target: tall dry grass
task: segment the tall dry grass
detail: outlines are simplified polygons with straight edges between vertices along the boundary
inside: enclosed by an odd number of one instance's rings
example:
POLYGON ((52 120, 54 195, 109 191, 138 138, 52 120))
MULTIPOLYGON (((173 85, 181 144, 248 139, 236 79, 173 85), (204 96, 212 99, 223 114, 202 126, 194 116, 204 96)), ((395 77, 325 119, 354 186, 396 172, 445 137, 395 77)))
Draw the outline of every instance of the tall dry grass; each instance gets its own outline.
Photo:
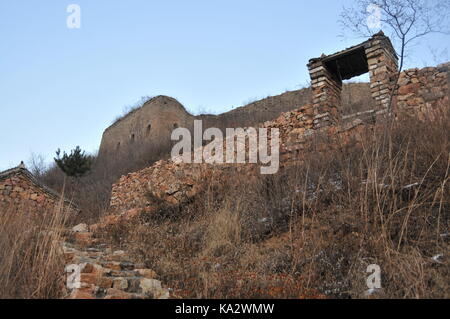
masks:
POLYGON ((65 274, 63 253, 61 249, 61 244, 63 239, 64 227, 68 217, 68 212, 61 201, 56 208, 38 210, 34 207, 27 206, 21 207, 12 206, 0 208, 0 299, 46 299, 61 298, 63 291, 65 274))

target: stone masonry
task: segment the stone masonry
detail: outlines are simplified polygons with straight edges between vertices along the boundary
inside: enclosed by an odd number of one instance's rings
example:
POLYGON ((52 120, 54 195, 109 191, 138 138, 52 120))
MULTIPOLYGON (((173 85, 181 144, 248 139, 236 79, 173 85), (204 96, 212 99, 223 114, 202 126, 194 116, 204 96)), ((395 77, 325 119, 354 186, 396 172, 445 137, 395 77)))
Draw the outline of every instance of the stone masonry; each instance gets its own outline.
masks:
POLYGON ((397 64, 398 59, 390 40, 381 32, 376 34, 368 40, 360 44, 337 53, 330 55, 323 55, 319 58, 311 59, 309 62, 308 67, 311 79, 312 95, 312 100, 314 111, 314 125, 316 129, 335 124, 341 119, 342 101, 342 81, 369 72, 370 76, 370 80, 371 94, 375 104, 375 110, 381 112, 385 112, 389 105, 390 101, 390 95, 398 70, 397 64))
MULTIPOLYGON (((250 178, 256 173, 257 164, 191 164, 174 162, 170 159, 158 161, 148 168, 122 176, 112 187, 112 192, 110 204, 110 212, 113 216, 107 216, 101 221, 102 226, 128 220, 137 216, 154 212, 162 205, 181 205, 203 191, 207 180, 219 181, 224 178, 228 172, 234 169, 240 174, 244 174, 250 178)), ((281 167, 301 159, 300 151, 312 147, 317 130, 314 130, 313 121, 313 110, 312 105, 308 104, 296 110, 285 113, 273 121, 266 122, 261 126, 270 129, 279 129, 280 135, 280 157, 281 167)), ((324 130, 326 135, 337 135, 352 129, 362 123, 361 121, 347 123, 340 127, 329 127, 324 130)))
MULTIPOLYGON (((29 209, 33 211, 48 210, 54 209, 61 200, 61 195, 42 184, 28 171, 23 164, 19 166, 0 173, 0 208, 7 209, 14 207, 16 209, 29 209)), ((78 211, 75 205, 64 199, 64 204, 74 213, 78 211)))
MULTIPOLYGON (((114 216, 107 217, 113 222, 121 221, 124 216, 128 216, 131 209, 137 209, 143 213, 151 213, 162 203, 173 205, 180 205, 202 191, 205 178, 214 174, 223 174, 228 165, 193 164, 175 163, 170 160, 162 160, 147 168, 121 177, 112 187, 111 206, 111 212, 114 216)), ((336 139, 336 148, 356 138, 362 128, 376 124, 376 109, 360 113, 343 118, 336 125, 321 126, 321 122, 317 122, 317 106, 313 104, 306 104, 296 110, 284 113, 272 121, 266 122, 261 126, 269 129, 278 128, 280 132, 280 163, 281 167, 301 161, 303 150, 313 149, 320 150, 321 146, 320 140, 321 134, 328 138, 336 139)), ((409 110, 412 115, 427 110, 426 106, 448 105, 448 91, 449 63, 435 68, 429 68, 422 70, 407 70, 400 76, 400 84, 397 97, 399 110, 409 110)), ((252 165, 233 165, 244 174, 251 173, 252 165)), ((140 215, 136 211, 133 215, 140 215)))
POLYGON ((398 75, 398 58, 389 38, 380 33, 369 40, 365 45, 365 52, 369 69, 371 93, 375 104, 375 110, 382 113, 389 107, 390 99, 396 79, 398 75))
MULTIPOLYGON (((255 121, 262 122, 271 120, 282 114, 296 109, 301 105, 310 103, 311 97, 311 91, 308 87, 299 90, 289 91, 276 96, 271 96, 231 110, 228 112, 217 115, 205 114, 195 116, 190 114, 177 100, 166 96, 158 96, 151 99, 113 124, 104 131, 99 152, 100 157, 111 155, 115 159, 119 153, 123 154, 136 153, 136 149, 152 147, 170 139, 171 133, 174 127, 192 128, 194 120, 203 120, 203 127, 242 127, 254 125, 255 121)), ((368 83, 350 83, 343 86, 343 94, 342 98, 343 104, 351 106, 371 103, 368 83)), ((128 156, 128 160, 134 160, 128 156)))
POLYGON ((450 80, 450 62, 433 67, 429 67, 421 69, 412 69, 404 71, 400 76, 398 84, 399 84, 398 92, 396 98, 396 112, 401 116, 411 114, 416 114, 421 118, 426 114, 430 114, 444 106, 449 104, 450 80))
POLYGON ((317 128, 330 125, 338 122, 340 117, 341 100, 342 80, 335 74, 329 71, 322 61, 311 61, 308 66, 310 71, 312 92, 312 100, 314 111, 314 126, 317 128))

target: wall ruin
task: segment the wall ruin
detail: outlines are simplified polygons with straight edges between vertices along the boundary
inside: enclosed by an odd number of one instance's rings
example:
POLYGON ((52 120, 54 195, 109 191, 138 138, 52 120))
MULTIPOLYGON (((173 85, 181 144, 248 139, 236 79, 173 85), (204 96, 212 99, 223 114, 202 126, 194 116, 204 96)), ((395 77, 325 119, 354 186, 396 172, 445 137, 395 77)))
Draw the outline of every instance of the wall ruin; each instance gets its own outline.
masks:
POLYGON ((342 51, 329 55, 325 55, 310 60, 308 66, 311 79, 312 95, 312 100, 314 111, 314 123, 315 128, 322 128, 339 122, 341 118, 342 102, 342 89, 343 81, 363 74, 369 72, 371 93, 376 111, 382 113, 388 108, 390 101, 390 93, 395 82, 395 77, 398 72, 398 59, 389 39, 381 31, 368 40, 360 44, 342 51))
MULTIPOLYGON (((294 110, 303 105, 310 103, 311 99, 311 88, 304 88, 261 99, 219 115, 202 115, 194 116, 188 113, 182 105, 174 99, 166 96, 159 96, 150 100, 141 107, 127 115, 109 127, 104 131, 100 149, 100 155, 112 154, 129 149, 129 147, 138 145, 142 148, 148 147, 170 139, 171 132, 175 123, 181 127, 192 128, 194 119, 203 120, 203 128, 214 127, 222 128, 227 127, 248 127, 274 119, 282 113, 294 110), (134 133, 134 142, 131 138, 134 133)), ((344 85, 342 100, 345 107, 343 111, 345 113, 373 107, 370 95, 370 88, 368 83, 350 83, 344 85)))
MULTIPOLYGON (((0 173, 0 208, 7 210, 11 208, 18 209, 28 209, 31 211, 40 211, 53 210, 61 202, 61 196, 57 193, 38 182, 30 172, 22 165, 0 173)), ((64 201, 64 205, 69 208, 73 213, 78 212, 77 208, 67 201, 64 201)))
MULTIPOLYGON (((179 205, 200 192, 205 185, 205 177, 218 176, 215 180, 220 180, 220 175, 226 172, 228 165, 192 164, 174 163, 170 160, 162 160, 145 169, 123 176, 112 186, 111 213, 121 215, 132 209, 139 209, 151 211, 162 202, 171 205, 179 205)), ((316 114, 318 106, 314 104, 307 104, 295 110, 281 114, 277 119, 266 122, 260 126, 268 128, 278 128, 280 132, 280 161, 281 167, 290 165, 299 161, 303 151, 314 148, 320 150, 320 135, 324 133, 326 138, 333 138, 341 143, 335 143, 337 147, 349 142, 368 124, 373 125, 376 118, 377 109, 369 110, 361 113, 368 114, 369 119, 359 116, 353 116, 343 117, 339 123, 326 126, 318 125, 316 114)), ((427 112, 442 105, 449 107, 449 93, 450 62, 436 68, 414 69, 403 72, 400 77, 400 84, 397 96, 393 100, 399 100, 395 109, 400 113, 405 111, 412 115, 417 115, 423 112, 427 112)), ((249 173, 254 167, 250 164, 245 165, 233 165, 243 174, 249 173)), ((379 77, 386 80, 388 77, 379 77)))
POLYGON ((433 67, 428 67, 421 69, 416 68, 404 71, 400 76, 398 84, 399 86, 397 94, 394 100, 397 114, 400 116, 417 114, 420 118, 437 110, 444 106, 449 106, 450 82, 450 62, 433 67))
POLYGON ((104 131, 99 152, 100 157, 110 154, 122 153, 129 151, 132 146, 138 144, 138 145, 150 142, 154 144, 170 140, 171 131, 176 127, 186 127, 193 122, 193 116, 189 114, 179 102, 172 98, 164 96, 158 96, 146 102, 143 106, 120 119, 104 131))

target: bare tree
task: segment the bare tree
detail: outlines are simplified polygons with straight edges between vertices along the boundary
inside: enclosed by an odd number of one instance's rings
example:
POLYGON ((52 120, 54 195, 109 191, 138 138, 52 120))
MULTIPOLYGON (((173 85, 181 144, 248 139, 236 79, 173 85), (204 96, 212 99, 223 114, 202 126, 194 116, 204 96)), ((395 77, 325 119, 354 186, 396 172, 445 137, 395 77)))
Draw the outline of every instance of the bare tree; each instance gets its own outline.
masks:
POLYGON ((45 158, 42 154, 31 153, 30 157, 27 164, 31 172, 35 177, 40 178, 44 175, 48 168, 46 163, 45 158))
POLYGON ((424 37, 433 33, 439 33, 445 35, 450 35, 450 24, 448 18, 450 14, 450 0, 355 0, 355 6, 348 8, 344 7, 341 16, 340 23, 343 29, 349 31, 357 36, 364 37, 369 37, 383 28, 390 36, 399 59, 399 66, 397 75, 391 91, 388 111, 392 111, 392 104, 394 95, 397 88, 399 78, 404 66, 405 58, 410 47, 413 43, 424 37))
POLYGON ((404 62, 409 46, 418 40, 432 33, 450 34, 450 25, 448 17, 450 14, 450 0, 355 0, 355 6, 348 8, 344 7, 341 16, 340 23, 344 30, 349 31, 355 35, 364 37, 368 37, 379 31, 380 28, 375 28, 377 18, 381 27, 389 34, 393 43, 400 61, 399 68, 400 73, 404 66, 404 62))

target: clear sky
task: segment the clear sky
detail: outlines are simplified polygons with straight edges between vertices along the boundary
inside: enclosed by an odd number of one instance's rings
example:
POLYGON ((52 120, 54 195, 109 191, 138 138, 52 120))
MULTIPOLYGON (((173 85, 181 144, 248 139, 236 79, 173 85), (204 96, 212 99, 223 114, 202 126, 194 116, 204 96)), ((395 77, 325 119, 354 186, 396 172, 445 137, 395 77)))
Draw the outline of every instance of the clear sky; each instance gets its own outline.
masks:
MULTIPOLYGON (((287 90, 294 90, 306 85, 309 78, 306 66, 309 59, 324 53, 331 53, 360 42, 360 39, 340 38, 341 31, 337 22, 342 6, 351 4, 352 0, 279 0, 275 1, 253 0, 200 1, 172 0, 157 1, 149 0, 44 0, 38 1, 12 0, 0 0, 0 170, 15 166, 22 160, 28 161, 32 153, 42 154, 50 161, 56 149, 70 150, 78 145, 92 153, 99 147, 102 132, 127 105, 133 104, 143 96, 166 95, 177 98, 188 110, 220 113, 241 105, 249 100, 279 94, 287 90), (74 3, 81 7, 81 29, 67 28, 67 6, 74 3)), ((430 52, 430 46, 445 50, 444 40, 436 37, 415 48, 406 67, 433 64, 449 57, 445 51, 436 60, 430 52)))

